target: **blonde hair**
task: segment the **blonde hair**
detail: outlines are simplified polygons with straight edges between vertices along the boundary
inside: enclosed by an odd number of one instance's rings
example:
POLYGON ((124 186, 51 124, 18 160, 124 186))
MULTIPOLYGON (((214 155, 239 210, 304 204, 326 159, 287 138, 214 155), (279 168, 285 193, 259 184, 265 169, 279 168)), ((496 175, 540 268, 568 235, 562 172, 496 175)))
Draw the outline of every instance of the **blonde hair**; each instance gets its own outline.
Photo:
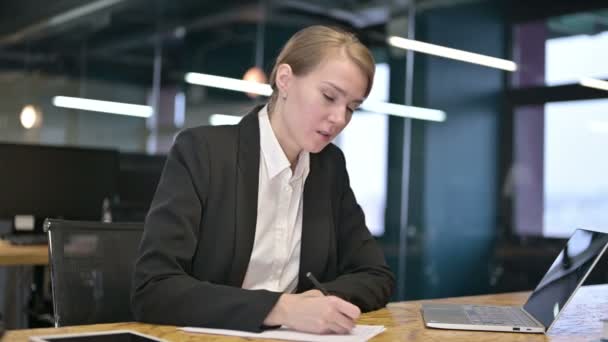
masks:
POLYGON ((311 71, 332 53, 340 53, 346 56, 357 65, 367 79, 367 88, 365 94, 365 98, 369 93, 372 86, 375 69, 375 62, 371 53, 367 47, 361 43, 355 35, 338 28, 330 27, 319 25, 315 25, 303 29, 299 31, 289 39, 279 54, 272 70, 270 77, 270 84, 273 90, 269 103, 270 110, 274 107, 278 94, 276 83, 276 75, 279 64, 288 64, 291 68, 294 75, 301 76, 306 74, 311 71))

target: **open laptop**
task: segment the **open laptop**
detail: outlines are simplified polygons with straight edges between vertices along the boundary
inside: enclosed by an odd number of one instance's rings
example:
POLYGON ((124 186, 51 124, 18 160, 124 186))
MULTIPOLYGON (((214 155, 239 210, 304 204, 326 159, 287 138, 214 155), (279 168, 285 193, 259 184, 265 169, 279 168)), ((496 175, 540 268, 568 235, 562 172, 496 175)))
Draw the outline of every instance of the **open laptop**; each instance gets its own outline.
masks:
POLYGON ((565 246, 535 289, 532 293, 523 307, 493 306, 486 306, 462 304, 423 304, 421 308, 426 327, 446 329, 519 332, 532 333, 543 333, 549 330, 608 247, 608 233, 577 229, 570 238, 565 246))

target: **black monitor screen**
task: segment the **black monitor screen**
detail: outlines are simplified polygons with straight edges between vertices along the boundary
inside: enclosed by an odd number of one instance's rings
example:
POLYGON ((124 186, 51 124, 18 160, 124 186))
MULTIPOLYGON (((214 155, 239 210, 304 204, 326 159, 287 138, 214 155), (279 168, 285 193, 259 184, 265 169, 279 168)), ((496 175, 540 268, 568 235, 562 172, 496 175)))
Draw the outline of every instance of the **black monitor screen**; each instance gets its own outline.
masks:
POLYGON ((131 153, 121 153, 119 161, 119 168, 117 184, 118 197, 121 202, 140 205, 148 209, 150 205, 161 175, 166 159, 166 155, 150 155, 131 153))
POLYGON ((37 217, 55 217, 59 218, 97 220, 101 217, 103 198, 111 198, 115 192, 116 174, 118 159, 118 152, 113 150, 89 149, 32 145, 0 144, 0 217, 8 218, 18 215, 31 215, 37 217))
POLYGON ((576 290, 586 278, 590 270, 600 258, 608 245, 608 234, 604 233, 577 229, 572 236, 531 295, 524 307, 527 312, 531 314, 547 328, 551 325, 576 290))

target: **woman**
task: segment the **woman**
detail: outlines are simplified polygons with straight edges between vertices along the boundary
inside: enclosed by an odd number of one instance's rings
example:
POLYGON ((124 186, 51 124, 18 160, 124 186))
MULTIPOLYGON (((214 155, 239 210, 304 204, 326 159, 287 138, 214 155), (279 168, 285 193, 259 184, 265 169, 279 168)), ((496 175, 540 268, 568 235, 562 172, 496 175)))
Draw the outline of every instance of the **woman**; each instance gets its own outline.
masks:
POLYGON ((267 106, 255 108, 237 126, 197 127, 180 132, 170 152, 147 218, 135 270, 132 297, 132 308, 137 320, 153 323, 259 331, 266 327, 283 325, 296 330, 319 333, 345 333, 352 329, 361 312, 380 308, 387 304, 395 279, 386 264, 381 251, 366 227, 363 214, 351 190, 342 152, 330 143, 348 123, 353 112, 370 92, 374 71, 374 61, 369 51, 351 34, 323 26, 312 26, 297 33, 289 40, 279 55, 271 75, 272 95, 267 106), (325 297, 305 275, 312 273, 331 294, 325 297))

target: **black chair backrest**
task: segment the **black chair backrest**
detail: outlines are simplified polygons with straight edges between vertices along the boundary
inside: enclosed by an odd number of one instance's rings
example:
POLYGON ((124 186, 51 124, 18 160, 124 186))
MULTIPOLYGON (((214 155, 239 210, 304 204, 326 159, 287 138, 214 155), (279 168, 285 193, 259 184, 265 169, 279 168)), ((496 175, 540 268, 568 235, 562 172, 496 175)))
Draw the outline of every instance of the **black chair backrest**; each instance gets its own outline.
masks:
POLYGON ((132 321, 134 320, 130 307, 130 292, 134 262, 143 230, 143 223, 111 223, 74 221, 47 219, 43 225, 49 239, 49 254, 55 326, 132 321))

